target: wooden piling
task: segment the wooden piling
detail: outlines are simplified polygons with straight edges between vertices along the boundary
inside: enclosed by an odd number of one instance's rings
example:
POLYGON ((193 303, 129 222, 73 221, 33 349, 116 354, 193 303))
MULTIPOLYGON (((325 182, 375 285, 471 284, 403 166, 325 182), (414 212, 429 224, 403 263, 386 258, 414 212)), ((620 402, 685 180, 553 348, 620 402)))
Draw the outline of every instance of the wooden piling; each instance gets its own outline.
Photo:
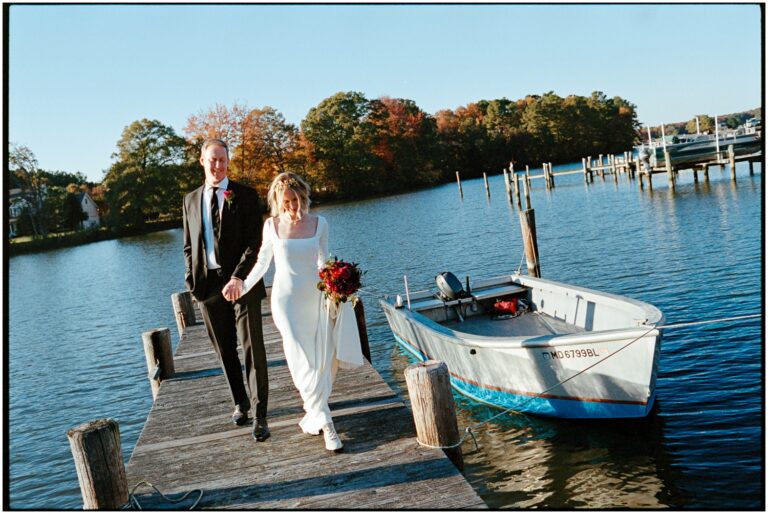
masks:
POLYGON ((162 380, 169 379, 175 376, 175 371, 173 355, 171 345, 170 329, 165 328, 147 331, 142 334, 142 338, 148 372, 148 379, 152 388, 153 401, 156 397, 162 380))
POLYGON ((196 324, 195 308, 193 304, 191 292, 186 291, 172 294, 171 298, 179 335, 180 337, 185 327, 196 324))
POLYGON ((749 160, 749 172, 750 176, 754 175, 754 171, 753 162, 752 160, 749 160))
POLYGON ((589 185, 588 168, 587 170, 586 158, 582 158, 582 166, 584 177, 585 184, 589 185))
POLYGON ((603 154, 599 154, 598 160, 599 166, 599 172, 600 176, 604 181, 605 170, 604 163, 603 154))
MULTIPOLYGON (((529 182, 526 180, 527 181, 523 181, 523 187, 526 205, 526 209, 530 209, 531 207, 531 203, 530 196, 529 192, 530 186, 529 182)), ((528 170, 526 166, 526 171, 529 171, 528 170)))
POLYGON ((547 163, 542 163, 543 176, 545 187, 545 188, 548 192, 551 188, 551 184, 549 178, 548 172, 547 163))
POLYGON ((698 184, 699 181, 698 176, 698 171, 695 166, 692 168, 694 183, 697 184, 698 184))
MULTIPOLYGON (((432 360, 411 365, 405 369, 405 376, 418 440, 426 446, 443 447, 458 445, 460 440, 449 376, 448 369, 445 363, 432 360)), ((445 453, 459 470, 463 470, 463 458, 460 445, 452 448, 443 448, 445 453)))
POLYGON ((460 176, 459 171, 456 171, 456 177, 458 185, 458 189, 460 194, 461 199, 463 199, 463 191, 460 176))
POLYGON ((643 190, 644 188, 644 180, 643 176, 644 174, 640 171, 639 170, 637 174, 638 180, 638 185, 640 190, 643 190))
POLYGON ((526 165, 525 178, 526 184, 528 189, 530 189, 531 185, 530 180, 530 172, 529 165, 526 165))
POLYGON ((521 208, 521 202, 520 187, 518 177, 516 173, 512 173, 514 188, 514 193, 516 201, 517 208, 521 208))
POLYGON ((128 503, 128 488, 121 450, 119 426, 116 421, 109 419, 97 419, 70 429, 67 434, 74 460, 83 499, 83 508, 89 510, 117 510, 128 503))
POLYGON ((550 186, 553 190, 556 186, 555 187, 555 182, 552 164, 550 161, 548 164, 548 173, 550 182, 550 186))
POLYGON ((483 175, 486 193, 489 198, 490 196, 490 192, 488 180, 486 172, 483 172, 483 175))
POLYGON ((669 185, 673 192, 675 191, 675 179, 674 170, 671 164, 671 160, 669 152, 665 150, 664 152, 665 162, 669 184, 669 185))
POLYGON ((734 148, 732 144, 728 146, 728 151, 729 161, 731 180, 734 181, 736 180, 736 174, 735 155, 734 148))
POLYGON ((705 164, 704 163, 703 168, 704 180, 705 182, 709 182, 709 165, 705 164))
POLYGON ((525 252, 528 274, 537 278, 541 276, 539 263, 534 209, 529 208, 519 213, 520 219, 521 229, 525 252))
POLYGON ((361 346, 361 350, 363 355, 370 364, 372 362, 369 341, 367 331, 363 301, 358 297, 354 304, 354 309, 361 346))
POLYGON ((615 184, 616 183, 618 183, 618 173, 616 161, 616 156, 612 153, 609 157, 612 168, 613 175, 615 184))
POLYGON ((503 171, 503 177, 506 191, 508 196, 511 198, 510 183, 506 168, 505 168, 501 171, 503 171))

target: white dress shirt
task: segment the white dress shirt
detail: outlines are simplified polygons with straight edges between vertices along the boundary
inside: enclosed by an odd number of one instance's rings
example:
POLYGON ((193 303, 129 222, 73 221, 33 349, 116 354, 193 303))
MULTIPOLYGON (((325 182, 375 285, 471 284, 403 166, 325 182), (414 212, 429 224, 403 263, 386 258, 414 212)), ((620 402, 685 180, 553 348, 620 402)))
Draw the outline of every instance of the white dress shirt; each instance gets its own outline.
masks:
MULTIPOLYGON (((213 192, 213 188, 206 183, 202 197, 202 210, 203 232, 206 254, 207 270, 214 270, 220 268, 220 265, 216 258, 214 248, 214 238, 211 214, 211 199, 213 192)), ((228 185, 228 178, 224 178, 218 185, 217 194, 217 199, 219 210, 220 222, 223 211, 224 201, 224 193, 227 189, 228 185)))

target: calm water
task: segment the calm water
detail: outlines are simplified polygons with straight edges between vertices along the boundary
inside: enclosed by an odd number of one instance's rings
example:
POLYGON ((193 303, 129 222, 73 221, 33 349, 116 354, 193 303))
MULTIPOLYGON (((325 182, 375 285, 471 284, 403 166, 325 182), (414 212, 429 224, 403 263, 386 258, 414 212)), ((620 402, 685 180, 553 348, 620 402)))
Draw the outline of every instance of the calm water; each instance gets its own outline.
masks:
MULTIPOLYGON (((603 508, 764 509, 762 332, 760 319, 739 322, 670 330, 665 333, 657 388, 658 408, 646 421, 601 423, 552 420, 515 414, 497 419, 476 432, 480 450, 464 445, 467 478, 490 506, 500 508, 603 508)), ((120 421, 124 458, 128 460, 151 404, 140 334, 155 327, 169 327, 177 340, 169 295, 184 288, 180 229, 161 233, 12 258, 9 263, 9 413, 10 500, 12 508, 78 508, 83 505, 65 431, 96 417, 112 417, 120 421)), ((666 178, 657 175, 655 192, 639 191, 636 182, 597 179, 588 189, 579 175, 559 178, 556 189, 548 193, 537 180, 532 191, 543 277, 637 298, 657 305, 672 323, 762 312, 762 168, 757 164, 754 177, 739 166, 737 183, 713 167, 709 184, 693 184, 690 173, 683 172, 675 195, 667 189, 666 178)), ((507 202, 501 177, 491 177, 492 198, 486 198, 482 180, 464 182, 464 201, 459 200, 455 184, 393 197, 317 208, 331 223, 330 249, 340 257, 357 261, 368 271, 364 282, 373 291, 400 292, 404 273, 414 289, 431 287, 435 273, 449 269, 459 276, 488 277, 515 270, 521 265, 522 249, 516 209, 507 202)), ((403 370, 410 362, 398 348, 373 297, 365 297, 374 366, 397 391, 404 392, 403 370)), ((460 429, 499 412, 457 396, 460 429)))

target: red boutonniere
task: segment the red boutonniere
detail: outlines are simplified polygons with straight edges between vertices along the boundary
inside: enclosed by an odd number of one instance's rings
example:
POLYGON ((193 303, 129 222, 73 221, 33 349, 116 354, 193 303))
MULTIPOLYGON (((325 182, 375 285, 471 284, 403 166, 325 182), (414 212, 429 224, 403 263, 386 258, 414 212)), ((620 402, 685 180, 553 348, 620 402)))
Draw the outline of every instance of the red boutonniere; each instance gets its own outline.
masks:
POLYGON ((225 190, 223 194, 224 195, 224 199, 228 206, 231 206, 232 201, 233 201, 235 196, 234 191, 230 190, 225 190))

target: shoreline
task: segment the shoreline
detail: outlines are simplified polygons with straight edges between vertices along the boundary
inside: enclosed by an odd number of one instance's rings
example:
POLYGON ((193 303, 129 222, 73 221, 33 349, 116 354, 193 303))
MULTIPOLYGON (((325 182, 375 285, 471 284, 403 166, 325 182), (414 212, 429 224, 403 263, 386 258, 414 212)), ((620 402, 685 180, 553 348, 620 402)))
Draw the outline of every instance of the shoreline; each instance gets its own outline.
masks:
POLYGON ((53 250, 108 240, 140 235, 182 227, 182 218, 174 219, 147 223, 142 227, 125 227, 115 230, 104 227, 76 232, 63 235, 54 235, 22 242, 14 242, 6 240, 6 249, 8 256, 12 256, 53 250))

